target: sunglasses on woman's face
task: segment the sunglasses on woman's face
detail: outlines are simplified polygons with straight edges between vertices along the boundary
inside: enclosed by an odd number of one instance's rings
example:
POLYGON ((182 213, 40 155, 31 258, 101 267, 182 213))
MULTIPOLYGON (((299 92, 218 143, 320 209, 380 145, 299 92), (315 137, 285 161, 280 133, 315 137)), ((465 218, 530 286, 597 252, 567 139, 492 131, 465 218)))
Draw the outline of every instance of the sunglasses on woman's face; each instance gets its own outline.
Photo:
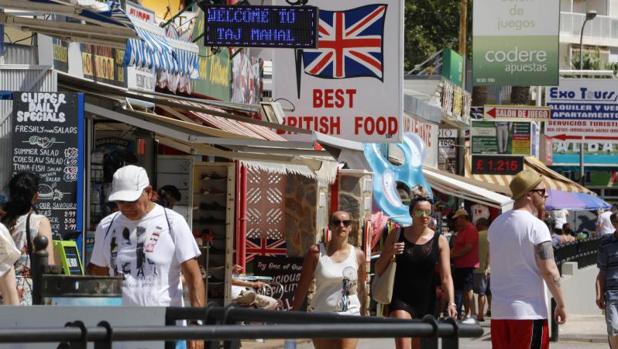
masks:
POLYGON ((425 217, 429 217, 432 215, 432 211, 430 210, 424 210, 416 209, 418 210, 414 210, 414 213, 415 217, 420 217, 418 218, 425 217))
POLYGON ((337 227, 335 226, 340 226, 342 223, 345 227, 349 227, 351 225, 352 221, 353 220, 343 220, 335 219, 331 221, 331 225, 337 227))

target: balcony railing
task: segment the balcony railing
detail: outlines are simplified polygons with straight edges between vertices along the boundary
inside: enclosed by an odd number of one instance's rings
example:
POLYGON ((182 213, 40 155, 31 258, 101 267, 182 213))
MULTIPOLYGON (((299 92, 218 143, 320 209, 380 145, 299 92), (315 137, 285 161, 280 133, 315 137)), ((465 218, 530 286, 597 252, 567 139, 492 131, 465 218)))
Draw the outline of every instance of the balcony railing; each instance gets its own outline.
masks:
MULTIPOLYGON (((600 40, 618 40, 618 18, 600 15, 587 23, 586 26, 584 36, 586 38, 600 40)), ((579 37, 582 25, 585 18, 586 14, 582 13, 561 12, 560 25, 560 35, 570 35, 579 37)))

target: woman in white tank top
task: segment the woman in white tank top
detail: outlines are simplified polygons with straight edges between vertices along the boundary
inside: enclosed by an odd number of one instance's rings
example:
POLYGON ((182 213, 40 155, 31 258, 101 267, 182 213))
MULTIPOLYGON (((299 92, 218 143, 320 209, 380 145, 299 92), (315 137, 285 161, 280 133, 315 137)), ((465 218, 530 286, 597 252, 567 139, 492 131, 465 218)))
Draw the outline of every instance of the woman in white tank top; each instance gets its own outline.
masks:
MULTIPOLYGON (((294 296, 292 310, 300 310, 307 294, 312 278, 316 279, 316 289, 307 311, 326 312, 333 312, 345 315, 367 315, 365 303, 360 301, 365 299, 366 267, 365 256, 363 252, 347 242, 351 228, 351 221, 349 213, 340 210, 332 215, 330 225, 332 232, 330 241, 311 246, 305 257, 301 277, 294 296)), ((314 339, 313 342, 316 349, 338 348, 343 349, 355 349, 359 340, 351 338, 343 339, 314 339)))

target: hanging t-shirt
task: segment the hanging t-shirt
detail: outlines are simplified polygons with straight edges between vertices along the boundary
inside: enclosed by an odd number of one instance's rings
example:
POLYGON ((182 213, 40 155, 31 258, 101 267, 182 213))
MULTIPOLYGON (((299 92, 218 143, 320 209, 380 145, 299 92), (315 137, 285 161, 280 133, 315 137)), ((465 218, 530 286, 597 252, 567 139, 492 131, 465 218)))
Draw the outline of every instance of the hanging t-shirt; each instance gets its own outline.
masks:
POLYGON ((492 319, 517 319, 521 320, 538 319, 547 319, 548 313, 545 301, 545 293, 544 282, 536 262, 534 250, 536 245, 546 241, 551 241, 551 235, 546 224, 527 211, 521 210, 511 210, 499 216, 491 225, 488 232, 490 255, 492 303, 492 319))
POLYGON ((471 206, 472 218, 473 225, 474 224, 476 224, 477 220, 481 218, 484 218, 489 219, 490 217, 490 212, 488 207, 484 205, 480 204, 475 204, 471 206))
POLYGON ((564 209, 558 209, 560 210, 555 210, 551 211, 551 215, 554 220, 554 228, 557 229, 562 229, 564 224, 567 223, 567 217, 569 213, 568 210, 564 209))
POLYGON ((609 234, 613 234, 615 230, 612 223, 611 222, 610 217, 612 213, 612 211, 605 211, 598 216, 597 225, 597 233, 601 235, 609 234))
POLYGON ((90 263, 110 268, 110 275, 124 275, 125 279, 123 283, 123 305, 152 306, 183 306, 183 300, 182 285, 180 281, 181 267, 182 263, 200 255, 199 248, 184 218, 173 210, 166 210, 169 221, 170 232, 163 207, 157 205, 148 214, 138 221, 129 220, 124 215, 114 213, 104 218, 97 228, 95 235, 95 243, 90 263), (107 231, 111 222, 112 228, 107 231))

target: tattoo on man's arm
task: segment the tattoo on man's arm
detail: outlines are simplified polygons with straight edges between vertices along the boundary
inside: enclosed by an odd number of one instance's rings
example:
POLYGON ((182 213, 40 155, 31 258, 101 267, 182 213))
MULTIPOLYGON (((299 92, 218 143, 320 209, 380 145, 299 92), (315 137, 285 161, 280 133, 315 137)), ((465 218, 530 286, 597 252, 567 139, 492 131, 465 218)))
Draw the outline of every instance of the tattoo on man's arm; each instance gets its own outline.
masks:
POLYGON ((546 241, 535 246, 535 250, 536 254, 539 258, 539 259, 544 260, 553 259, 554 257, 553 251, 553 247, 550 241, 546 241))

